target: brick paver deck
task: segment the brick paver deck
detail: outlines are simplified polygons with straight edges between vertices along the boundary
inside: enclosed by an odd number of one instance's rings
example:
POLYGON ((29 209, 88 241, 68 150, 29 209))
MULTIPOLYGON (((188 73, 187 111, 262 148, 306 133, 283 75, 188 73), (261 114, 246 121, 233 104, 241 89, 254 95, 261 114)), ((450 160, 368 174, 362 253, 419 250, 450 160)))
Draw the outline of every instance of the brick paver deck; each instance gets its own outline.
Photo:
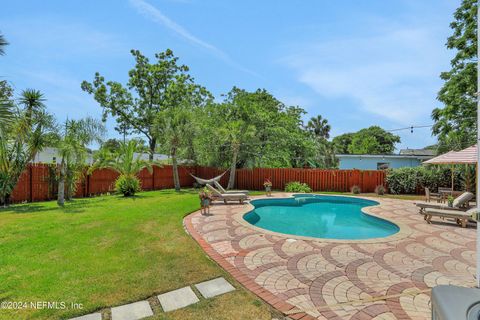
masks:
MULTIPOLYGON (((439 284, 451 284, 473 287, 475 283, 475 227, 470 224, 468 229, 461 228, 450 222, 438 220, 430 225, 425 222, 412 202, 385 198, 375 198, 381 205, 364 209, 367 213, 394 221, 402 228, 396 235, 378 240, 339 241, 303 238, 272 233, 249 225, 241 219, 243 214, 253 209, 250 204, 239 205, 233 204, 227 205, 219 204, 212 207, 210 216, 202 216, 198 211, 186 217, 184 222, 187 230, 209 255, 246 287, 276 308, 295 319, 430 319, 430 288, 439 284)), ((287 194, 276 194, 275 197, 287 197, 287 194)))

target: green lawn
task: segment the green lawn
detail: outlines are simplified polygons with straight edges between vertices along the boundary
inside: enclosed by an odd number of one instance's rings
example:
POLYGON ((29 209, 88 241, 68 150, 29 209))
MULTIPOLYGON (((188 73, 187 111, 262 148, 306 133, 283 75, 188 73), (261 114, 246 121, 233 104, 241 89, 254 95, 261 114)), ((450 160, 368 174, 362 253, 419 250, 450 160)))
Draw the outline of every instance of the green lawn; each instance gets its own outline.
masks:
POLYGON ((270 309, 254 295, 241 288, 219 267, 206 257, 204 253, 183 229, 182 220, 185 215, 200 208, 196 192, 186 191, 179 193, 170 190, 139 193, 135 198, 123 198, 119 196, 107 196, 85 199, 77 199, 69 203, 62 209, 58 208, 55 202, 48 202, 18 205, 0 211, 0 301, 60 301, 83 304, 83 310, 54 310, 50 309, 0 310, 0 319, 52 319, 73 317, 109 307, 148 298, 153 295, 224 275, 239 289, 220 297, 202 301, 196 305, 156 318, 163 319, 181 319, 190 318, 213 319, 271 319, 270 309))

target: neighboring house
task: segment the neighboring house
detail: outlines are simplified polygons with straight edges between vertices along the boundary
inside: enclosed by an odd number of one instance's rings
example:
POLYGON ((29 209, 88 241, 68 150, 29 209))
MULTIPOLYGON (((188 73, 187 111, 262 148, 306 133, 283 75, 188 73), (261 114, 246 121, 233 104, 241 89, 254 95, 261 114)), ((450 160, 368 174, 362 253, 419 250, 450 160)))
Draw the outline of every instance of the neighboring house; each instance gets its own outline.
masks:
MULTIPOLYGON (((50 147, 46 147, 40 152, 36 154, 32 162, 35 163, 60 163, 61 159, 57 148, 50 147)), ((166 161, 170 158, 166 155, 162 154, 154 154, 154 161, 166 161)), ((149 153, 134 153, 135 157, 139 157, 144 160, 149 160, 149 153)), ((93 164, 93 152, 87 155, 86 164, 93 164)))
MULTIPOLYGON (((56 163, 60 163, 61 161, 61 157, 59 153, 57 148, 49 147, 47 147, 43 149, 43 150, 36 154, 32 162, 33 163, 49 163, 47 164, 56 163)), ((89 153, 86 160, 87 164, 92 164, 93 162, 93 154, 89 153)))
POLYGON ((372 170, 384 170, 390 168, 413 167, 420 166, 423 161, 430 159, 434 157, 434 152, 430 150, 417 149, 402 149, 399 154, 379 155, 367 155, 339 154, 335 156, 339 159, 339 169, 349 169, 372 170))

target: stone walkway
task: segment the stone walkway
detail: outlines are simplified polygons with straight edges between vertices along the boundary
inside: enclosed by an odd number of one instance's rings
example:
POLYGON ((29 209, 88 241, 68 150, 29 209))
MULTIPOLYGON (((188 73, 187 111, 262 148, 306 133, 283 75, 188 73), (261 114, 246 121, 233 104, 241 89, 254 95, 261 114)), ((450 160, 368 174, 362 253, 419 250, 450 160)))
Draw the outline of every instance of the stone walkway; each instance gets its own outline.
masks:
MULTIPOLYGON (((184 221, 187 230, 208 254, 247 288, 276 308, 293 319, 430 319, 430 289, 437 284, 452 284, 470 287, 475 285, 475 249, 476 228, 470 224, 468 229, 461 228, 449 221, 435 220, 430 226, 425 222, 412 202, 385 198, 374 198, 380 205, 363 209, 368 213, 396 222, 402 230, 396 235, 378 240, 340 241, 312 239, 276 234, 251 226, 242 219, 243 214, 253 209, 250 204, 238 205, 213 205, 210 216, 203 216, 197 212, 186 217, 184 221)), ((289 194, 275 194, 274 197, 287 197, 289 194)))
MULTIPOLYGON (((187 286, 182 288, 158 295, 157 298, 164 312, 170 312, 196 303, 200 301, 195 293, 190 286, 187 286)), ((111 320, 137 320, 152 316, 154 315, 154 310, 157 308, 153 308, 150 302, 146 300, 136 302, 111 308, 111 320)), ((222 277, 199 283, 194 285, 202 296, 206 299, 214 297, 235 290, 235 288, 222 277)), ((71 320, 102 320, 102 313, 100 312, 93 313, 70 319, 71 320)))

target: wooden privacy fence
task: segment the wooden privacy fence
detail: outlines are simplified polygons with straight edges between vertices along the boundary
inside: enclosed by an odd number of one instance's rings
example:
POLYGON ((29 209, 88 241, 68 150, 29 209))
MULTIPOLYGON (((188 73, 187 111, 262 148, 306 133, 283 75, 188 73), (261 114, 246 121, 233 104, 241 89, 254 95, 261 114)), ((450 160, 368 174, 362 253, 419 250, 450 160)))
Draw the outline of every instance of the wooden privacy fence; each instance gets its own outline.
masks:
MULTIPOLYGON (((373 192, 376 186, 385 184, 385 172, 373 170, 366 171, 354 170, 332 170, 289 168, 256 168, 252 169, 236 169, 235 189, 264 190, 263 183, 267 177, 272 181, 273 189, 283 190, 287 182, 298 181, 306 183, 315 191, 350 191, 351 186, 358 185, 363 192, 373 192)), ((47 164, 31 164, 22 174, 11 196, 11 202, 40 201, 55 199, 57 191, 57 184, 55 180, 55 167, 47 164)), ((115 171, 108 169, 95 170, 91 175, 86 175, 78 182, 75 197, 84 197, 112 192, 114 188, 114 183, 118 175, 115 171)), ((143 190, 150 190, 174 188, 172 166, 166 165, 161 167, 154 166, 152 174, 145 169, 138 174, 143 190)), ((196 166, 182 167, 179 170, 180 183, 182 187, 192 187, 195 181, 189 173, 207 179, 211 178, 223 173, 226 169, 196 166)), ((226 187, 229 179, 229 171, 221 178, 220 183, 226 187)))

